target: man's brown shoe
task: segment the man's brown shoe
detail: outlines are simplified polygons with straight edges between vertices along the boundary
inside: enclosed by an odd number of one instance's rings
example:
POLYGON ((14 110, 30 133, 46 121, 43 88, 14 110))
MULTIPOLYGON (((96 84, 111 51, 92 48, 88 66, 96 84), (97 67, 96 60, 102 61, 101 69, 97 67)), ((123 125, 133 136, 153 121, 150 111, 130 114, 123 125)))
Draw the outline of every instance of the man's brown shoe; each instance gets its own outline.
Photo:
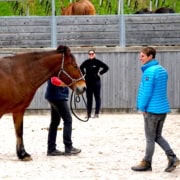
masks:
POLYGON ((180 165, 180 160, 175 156, 168 156, 168 165, 166 169, 165 168, 165 172, 171 172, 176 169, 177 166, 180 165))
POLYGON ((140 162, 141 163, 135 166, 131 167, 132 170, 137 171, 152 171, 151 163, 144 160, 143 160, 140 162))

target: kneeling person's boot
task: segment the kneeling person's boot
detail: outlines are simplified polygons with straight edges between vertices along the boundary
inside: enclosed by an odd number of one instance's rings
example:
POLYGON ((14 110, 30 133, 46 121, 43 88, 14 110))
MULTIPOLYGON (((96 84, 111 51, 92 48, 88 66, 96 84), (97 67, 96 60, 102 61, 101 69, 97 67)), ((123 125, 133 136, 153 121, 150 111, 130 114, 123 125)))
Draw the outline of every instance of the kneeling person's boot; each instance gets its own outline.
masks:
POLYGON ((131 167, 132 170, 137 171, 152 171, 151 162, 145 161, 147 160, 143 160, 140 162, 141 163, 135 166, 131 167))
POLYGON ((170 172, 176 169, 177 166, 180 165, 180 160, 175 156, 177 155, 172 155, 174 156, 167 156, 168 158, 168 164, 166 170, 165 168, 165 172, 170 172))

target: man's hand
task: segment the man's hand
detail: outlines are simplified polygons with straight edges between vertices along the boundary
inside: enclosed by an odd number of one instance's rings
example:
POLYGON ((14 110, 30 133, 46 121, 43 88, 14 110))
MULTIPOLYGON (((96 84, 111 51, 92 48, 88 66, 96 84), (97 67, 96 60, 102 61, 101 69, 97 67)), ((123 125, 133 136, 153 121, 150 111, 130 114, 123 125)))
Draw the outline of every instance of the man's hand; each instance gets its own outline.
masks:
POLYGON ((56 86, 67 87, 67 85, 57 77, 52 77, 51 79, 51 83, 56 86))

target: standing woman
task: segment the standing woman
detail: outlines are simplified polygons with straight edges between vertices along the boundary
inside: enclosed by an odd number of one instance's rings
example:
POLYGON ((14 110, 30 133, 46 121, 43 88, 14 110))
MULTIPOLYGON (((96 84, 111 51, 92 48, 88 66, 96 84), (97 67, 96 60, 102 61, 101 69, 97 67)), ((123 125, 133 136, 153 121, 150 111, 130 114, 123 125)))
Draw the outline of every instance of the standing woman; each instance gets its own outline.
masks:
POLYGON ((96 59, 96 55, 94 50, 89 50, 88 53, 88 59, 83 62, 80 67, 80 68, 82 72, 84 76, 85 74, 85 78, 87 89, 86 88, 87 104, 87 117, 89 118, 91 117, 93 101, 93 94, 94 96, 96 105, 95 106, 95 113, 94 118, 98 118, 99 116, 100 109, 101 105, 101 99, 100 95, 101 91, 101 82, 100 75, 101 75, 107 72, 109 68, 107 65, 98 59, 96 59))

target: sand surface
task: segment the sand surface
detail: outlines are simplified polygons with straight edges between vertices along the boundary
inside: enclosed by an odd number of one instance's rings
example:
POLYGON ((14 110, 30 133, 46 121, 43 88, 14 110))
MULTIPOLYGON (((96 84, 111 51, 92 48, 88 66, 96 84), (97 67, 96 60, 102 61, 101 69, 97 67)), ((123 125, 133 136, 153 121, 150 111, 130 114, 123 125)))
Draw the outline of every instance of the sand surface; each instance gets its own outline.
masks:
MULTIPOLYGON (((135 172, 131 170, 131 166, 135 165, 143 158, 145 145, 143 119, 141 114, 102 114, 99 119, 91 119, 87 122, 82 122, 74 118, 73 119, 73 143, 75 147, 82 149, 82 152, 76 156, 60 156, 52 157, 46 156, 47 146, 47 129, 49 125, 50 117, 49 113, 44 114, 37 114, 25 115, 24 120, 24 142, 26 151, 31 154, 33 160, 28 162, 23 162, 18 159, 15 152, 16 142, 12 117, 8 115, 3 116, 0 121, 0 179, 6 180, 13 179, 11 180, 47 179, 58 180, 62 179, 67 180, 75 179, 90 180, 176 180, 180 179, 180 166, 176 168, 176 170, 170 173, 163 172, 167 165, 167 159, 164 153, 157 144, 153 159, 152 172, 135 172)), ((180 114, 169 114, 164 125, 163 135, 171 145, 178 157, 180 157, 180 114)), ((60 150, 64 150, 64 146, 62 142, 62 122, 59 127, 57 141, 57 148, 60 150)))

